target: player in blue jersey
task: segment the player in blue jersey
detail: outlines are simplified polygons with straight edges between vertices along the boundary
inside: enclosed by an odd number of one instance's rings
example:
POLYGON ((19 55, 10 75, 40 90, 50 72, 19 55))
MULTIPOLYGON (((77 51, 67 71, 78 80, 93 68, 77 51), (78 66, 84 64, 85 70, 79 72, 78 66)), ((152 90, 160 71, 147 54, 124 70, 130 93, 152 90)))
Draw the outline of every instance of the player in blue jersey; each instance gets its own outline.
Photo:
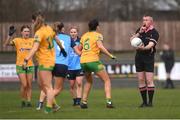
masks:
MULTIPOLYGON (((59 94, 63 88, 63 84, 66 76, 67 76, 68 69, 69 55, 68 53, 65 58, 64 55, 62 55, 60 51, 61 51, 59 47, 55 41, 54 43, 55 51, 56 55, 55 66, 53 72, 54 77, 55 81, 54 88, 54 93, 56 97, 59 94)), ((56 22, 54 26, 57 36, 62 44, 62 45, 64 48, 67 54, 68 52, 69 53, 72 48, 79 56, 81 53, 81 52, 78 48, 78 47, 75 43, 75 42, 71 40, 71 37, 63 32, 62 33, 62 29, 64 32, 64 24, 59 22, 56 22)))
MULTIPOLYGON (((80 57, 71 47, 69 54, 68 72, 67 78, 69 79, 70 85, 70 92, 73 99, 73 106, 79 106, 80 104, 81 99, 82 95, 82 82, 84 74, 84 73, 81 68, 80 63, 80 57)), ((76 26, 72 26, 70 29, 70 32, 71 40, 73 40, 77 46, 78 45, 80 44, 80 38, 78 36, 78 28, 76 26)))

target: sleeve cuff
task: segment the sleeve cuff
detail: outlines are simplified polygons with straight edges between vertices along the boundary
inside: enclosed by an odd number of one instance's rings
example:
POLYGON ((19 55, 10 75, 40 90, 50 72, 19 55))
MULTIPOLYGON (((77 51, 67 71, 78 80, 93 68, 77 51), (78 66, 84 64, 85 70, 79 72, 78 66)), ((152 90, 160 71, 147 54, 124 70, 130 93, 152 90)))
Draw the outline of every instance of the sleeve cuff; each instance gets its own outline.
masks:
POLYGON ((156 46, 157 42, 155 39, 154 39, 150 39, 150 41, 154 43, 156 46))

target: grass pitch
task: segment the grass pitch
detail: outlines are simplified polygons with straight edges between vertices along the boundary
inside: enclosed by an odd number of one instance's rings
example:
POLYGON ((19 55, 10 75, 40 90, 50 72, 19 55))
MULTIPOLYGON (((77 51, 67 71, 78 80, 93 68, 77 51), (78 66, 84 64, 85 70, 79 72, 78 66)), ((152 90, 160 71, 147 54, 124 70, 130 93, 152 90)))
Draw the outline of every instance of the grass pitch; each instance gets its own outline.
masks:
POLYGON ((36 119, 34 118, 41 119, 45 119, 50 118, 48 119, 59 118, 70 119, 74 118, 75 119, 82 118, 86 119, 88 118, 95 119, 104 118, 108 119, 119 118, 133 118, 144 119, 161 118, 165 119, 176 118, 180 118, 180 89, 167 90, 163 89, 157 89, 154 98, 154 107, 150 108, 138 108, 138 106, 141 102, 141 99, 138 90, 134 88, 125 88, 121 89, 112 89, 113 102, 116 108, 114 109, 107 109, 105 106, 104 91, 99 89, 93 89, 90 94, 88 104, 89 109, 81 109, 77 107, 72 107, 72 99, 68 90, 64 90, 57 98, 57 101, 61 108, 58 112, 49 114, 44 114, 44 110, 36 111, 35 106, 39 95, 39 91, 33 91, 33 96, 32 100, 33 106, 32 108, 20 108, 20 102, 19 91, 0 91, 0 119, 5 119, 17 118, 15 119, 23 118, 21 119, 29 118, 36 119))

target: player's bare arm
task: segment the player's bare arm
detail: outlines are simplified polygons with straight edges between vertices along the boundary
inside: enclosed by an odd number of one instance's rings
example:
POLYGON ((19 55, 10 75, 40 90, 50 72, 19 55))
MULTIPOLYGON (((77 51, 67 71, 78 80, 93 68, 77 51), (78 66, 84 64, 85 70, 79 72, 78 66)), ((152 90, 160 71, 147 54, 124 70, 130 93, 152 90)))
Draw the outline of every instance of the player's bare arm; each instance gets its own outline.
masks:
POLYGON ((80 50, 78 45, 77 45, 73 47, 74 51, 79 55, 81 55, 82 51, 81 53, 81 50, 80 50))
POLYGON ((81 44, 79 44, 78 47, 78 48, 81 52, 83 48, 81 44))
POLYGON ((111 54, 103 45, 102 41, 98 40, 97 42, 97 46, 100 48, 101 52, 105 53, 106 55, 113 59, 117 58, 111 54))
POLYGON ((3 45, 4 47, 9 46, 13 46, 14 45, 12 41, 13 40, 13 36, 9 36, 9 34, 3 45))
POLYGON ((58 45, 61 49, 64 49, 61 42, 60 41, 57 36, 55 36, 55 40, 58 45))
POLYGON ((39 46, 39 42, 34 42, 33 46, 28 55, 28 57, 27 55, 25 59, 24 60, 23 67, 24 69, 28 66, 26 66, 28 61, 29 60, 33 57, 36 51, 38 50, 39 46))
POLYGON ((55 36, 55 40, 57 44, 60 48, 61 49, 60 53, 62 53, 64 57, 67 57, 67 54, 63 46, 62 45, 62 44, 57 36, 55 36))

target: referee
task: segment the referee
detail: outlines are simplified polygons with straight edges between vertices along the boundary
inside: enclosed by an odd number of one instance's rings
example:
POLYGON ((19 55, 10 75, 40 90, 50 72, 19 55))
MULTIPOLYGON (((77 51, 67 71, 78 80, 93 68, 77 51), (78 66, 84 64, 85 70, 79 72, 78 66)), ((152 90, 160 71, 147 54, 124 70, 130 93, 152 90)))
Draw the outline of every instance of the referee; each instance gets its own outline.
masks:
POLYGON ((141 105, 138 107, 152 107, 153 105, 153 97, 155 89, 155 86, 153 81, 154 73, 154 58, 156 50, 156 48, 155 47, 158 41, 159 35, 158 31, 154 28, 153 23, 153 19, 151 16, 147 15, 146 14, 143 18, 142 25, 130 39, 131 40, 135 37, 139 37, 142 41, 143 43, 144 44, 136 48, 135 63, 138 80, 139 90, 143 101, 141 105))

